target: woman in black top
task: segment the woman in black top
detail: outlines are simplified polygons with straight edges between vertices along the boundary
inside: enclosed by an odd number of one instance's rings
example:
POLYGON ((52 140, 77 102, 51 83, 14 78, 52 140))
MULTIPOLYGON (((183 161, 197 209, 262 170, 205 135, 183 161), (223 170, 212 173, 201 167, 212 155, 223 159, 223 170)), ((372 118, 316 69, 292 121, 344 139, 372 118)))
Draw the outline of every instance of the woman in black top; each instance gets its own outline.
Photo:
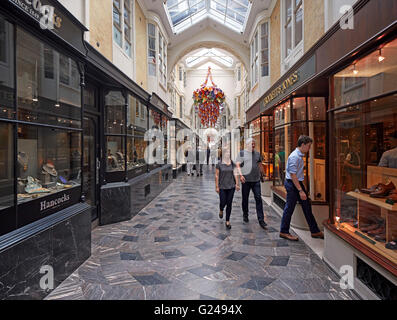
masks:
POLYGON ((220 211, 219 215, 220 219, 223 219, 223 211, 226 206, 226 228, 231 230, 230 217, 232 208, 232 204, 235 190, 240 191, 239 181, 235 164, 231 160, 230 155, 230 151, 228 148, 224 148, 220 159, 216 167, 215 181, 216 191, 220 197, 220 211))

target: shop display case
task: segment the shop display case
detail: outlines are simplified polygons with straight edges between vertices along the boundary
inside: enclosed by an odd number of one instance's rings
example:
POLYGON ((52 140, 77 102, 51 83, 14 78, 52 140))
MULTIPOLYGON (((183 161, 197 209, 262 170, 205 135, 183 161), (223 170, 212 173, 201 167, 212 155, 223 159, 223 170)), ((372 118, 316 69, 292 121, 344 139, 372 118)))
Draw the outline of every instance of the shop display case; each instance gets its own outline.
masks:
MULTIPOLYGON (((376 255, 388 260, 397 266, 397 119, 397 94, 390 94, 382 97, 348 106, 335 106, 335 110, 332 114, 332 119, 335 135, 332 142, 335 147, 336 154, 334 164, 336 171, 336 176, 333 180, 333 199, 334 209, 331 213, 331 219, 336 229, 367 248, 376 255)), ((365 91, 365 95, 379 93, 378 91, 368 91, 368 88, 357 87, 346 92, 346 83, 356 82, 359 77, 361 82, 369 83, 377 89, 383 88, 386 93, 389 89, 389 85, 384 85, 381 74, 386 73, 389 79, 397 80, 397 68, 392 59, 386 59, 381 63, 375 59, 376 51, 358 61, 356 65, 362 67, 360 76, 349 67, 334 76, 335 102, 342 103, 357 97, 354 90, 365 91)), ((391 53, 391 57, 395 56, 397 39, 383 46, 385 52, 391 53)))

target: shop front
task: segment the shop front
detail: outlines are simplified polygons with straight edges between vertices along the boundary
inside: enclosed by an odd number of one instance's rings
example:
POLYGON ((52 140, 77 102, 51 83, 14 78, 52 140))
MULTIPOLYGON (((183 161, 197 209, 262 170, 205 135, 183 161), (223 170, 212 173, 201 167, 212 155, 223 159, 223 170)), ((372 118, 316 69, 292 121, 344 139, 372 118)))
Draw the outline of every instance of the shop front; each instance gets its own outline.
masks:
POLYGON ((83 34, 86 29, 56 2, 43 1, 42 4, 52 6, 56 22, 53 28, 42 29, 34 9, 14 1, 3 1, 0 11, 0 234, 0 299, 13 298, 25 299, 30 298, 40 299, 47 294, 46 288, 40 288, 41 269, 51 270, 55 280, 49 285, 57 286, 91 255, 91 207, 85 201, 84 193, 85 177, 83 173, 85 151, 83 147, 84 77, 84 53, 83 34))
POLYGON ((183 154, 186 151, 181 148, 188 139, 188 131, 184 132, 183 130, 189 130, 188 126, 183 123, 179 118, 172 118, 170 122, 170 162, 172 165, 173 178, 175 179, 182 173, 186 171, 186 163, 181 159, 184 159, 183 154))
POLYGON ((331 183, 331 194, 332 208, 327 226, 326 258, 332 266, 342 263, 354 265, 355 285, 366 296, 375 296, 381 299, 397 299, 397 159, 397 38, 385 37, 384 41, 376 43, 372 49, 355 58, 352 62, 333 74, 329 82, 333 93, 331 110, 329 110, 331 129, 334 133, 330 142, 333 156, 331 165, 334 173, 331 183), (338 246, 338 258, 332 251, 338 246))

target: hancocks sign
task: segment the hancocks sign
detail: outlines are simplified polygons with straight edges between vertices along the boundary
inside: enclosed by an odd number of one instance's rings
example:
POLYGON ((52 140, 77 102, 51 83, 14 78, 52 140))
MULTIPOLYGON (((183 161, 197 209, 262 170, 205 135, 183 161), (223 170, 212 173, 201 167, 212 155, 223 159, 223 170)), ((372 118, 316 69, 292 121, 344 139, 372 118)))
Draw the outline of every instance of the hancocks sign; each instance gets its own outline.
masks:
POLYGON ((55 28, 60 28, 62 24, 62 18, 56 14, 53 6, 47 4, 43 4, 43 1, 39 0, 9 0, 10 2, 26 12, 28 14, 39 22, 42 29, 48 29, 52 30, 55 28))

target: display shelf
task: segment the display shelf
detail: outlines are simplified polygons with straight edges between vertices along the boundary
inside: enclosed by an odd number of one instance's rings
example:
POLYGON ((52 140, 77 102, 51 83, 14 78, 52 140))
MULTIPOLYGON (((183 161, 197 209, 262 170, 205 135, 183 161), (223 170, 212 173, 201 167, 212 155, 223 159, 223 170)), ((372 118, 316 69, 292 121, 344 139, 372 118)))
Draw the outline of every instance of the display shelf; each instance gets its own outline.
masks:
POLYGON ((357 199, 358 200, 364 201, 372 204, 381 208, 385 209, 389 211, 397 211, 397 204, 391 205, 387 203, 386 202, 386 198, 373 198, 366 194, 355 192, 351 191, 353 192, 348 192, 347 195, 357 199))
POLYGON ((397 251, 388 249, 385 247, 385 243, 374 241, 376 243, 374 244, 373 244, 356 233, 357 232, 371 239, 371 241, 375 239, 369 237, 358 229, 351 226, 346 223, 342 223, 341 225, 341 229, 352 237, 364 244, 383 256, 387 257, 387 258, 395 264, 397 264, 397 251))

